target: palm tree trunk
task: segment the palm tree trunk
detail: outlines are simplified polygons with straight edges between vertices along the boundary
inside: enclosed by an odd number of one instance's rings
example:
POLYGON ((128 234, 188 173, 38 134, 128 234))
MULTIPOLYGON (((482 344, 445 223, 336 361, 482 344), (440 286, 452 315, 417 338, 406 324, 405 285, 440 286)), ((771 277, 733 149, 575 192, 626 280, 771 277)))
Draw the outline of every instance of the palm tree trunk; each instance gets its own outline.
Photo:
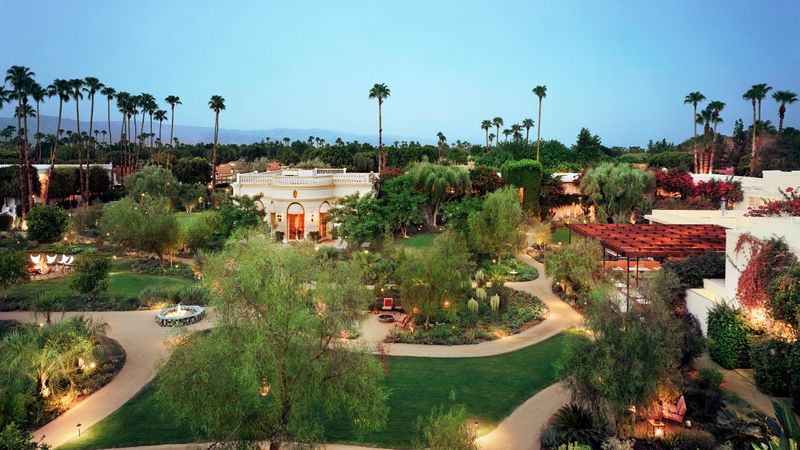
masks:
POLYGON ((90 201, 91 194, 90 189, 90 170, 91 152, 94 147, 95 143, 92 143, 93 119, 95 96, 93 93, 91 96, 90 118, 89 139, 89 146, 87 146, 86 157, 86 172, 84 177, 85 187, 86 202, 87 208, 90 201))
POLYGON ((379 96, 378 102, 379 108, 379 146, 378 150, 379 160, 379 165, 378 170, 379 174, 385 169, 386 163, 386 157, 383 151, 382 144, 382 100, 379 96))
POLYGON ((110 102, 111 102, 110 98, 107 98, 107 106, 108 134, 108 150, 109 162, 111 162, 111 151, 113 143, 112 133, 111 129, 110 112, 110 102))
POLYGON ((41 145, 40 130, 40 102, 36 100, 36 133, 37 159, 37 164, 41 159, 41 148, 40 143, 41 145))
POLYGON ((500 135, 499 129, 499 125, 496 125, 496 137, 495 135, 496 142, 496 146, 499 145, 499 133, 500 135))
MULTIPOLYGON (((83 191, 84 181, 83 165, 82 144, 82 138, 80 130, 79 101, 77 95, 75 96, 76 112, 76 125, 77 135, 78 149, 79 171, 79 186, 81 186, 81 191, 83 191)), ((85 200, 84 195, 81 195, 81 204, 85 200)))
POLYGON ((779 123, 778 134, 782 134, 785 112, 786 110, 785 103, 782 102, 779 108, 779 123))
MULTIPOLYGON (((33 183, 32 179, 33 173, 33 169, 30 162, 29 145, 27 121, 27 102, 23 102, 23 125, 25 133, 24 136, 24 153, 27 175, 27 179, 29 208, 32 208, 34 202, 33 197, 33 188, 32 190, 33 183)), ((38 175, 37 180, 38 182, 38 175)))
POLYGON ((23 155, 23 150, 21 146, 22 138, 21 134, 22 130, 21 118, 18 112, 22 112, 22 104, 20 98, 18 102, 17 127, 17 131, 18 139, 17 146, 19 165, 19 174, 21 206, 22 216, 24 220, 27 212, 27 203, 28 195, 25 191, 25 172, 24 174, 25 161, 23 155))
POLYGON ((540 135, 541 129, 541 117, 542 103, 542 99, 543 98, 539 97, 539 102, 537 124, 537 152, 536 157, 537 155, 537 161, 541 160, 540 159, 540 151, 541 133, 540 135))
POLYGON ((215 120, 214 143, 212 159, 212 185, 211 189, 214 190, 216 186, 216 171, 217 155, 218 133, 218 120, 219 112, 218 109, 215 113, 215 120))
POLYGON ((528 145, 529 141, 529 133, 530 127, 526 127, 526 135, 525 140, 526 146, 528 145))
POLYGON ((160 165, 161 153, 161 149, 163 144, 162 141, 162 129, 163 121, 159 119, 159 134, 158 132, 159 137, 158 146, 158 150, 157 165, 161 166, 160 165))
POLYGON ((51 150, 50 161, 50 167, 49 167, 47 183, 45 185, 45 191, 43 196, 43 200, 45 205, 48 203, 49 197, 49 192, 50 182, 52 175, 54 167, 58 146, 60 139, 60 133, 59 133, 61 122, 62 116, 63 100, 59 97, 59 112, 57 124, 56 135, 54 146, 51 150))
POLYGON ((713 168, 714 160, 716 152, 717 138, 718 137, 717 132, 717 125, 715 122, 713 130, 713 139, 711 147, 711 152, 709 157, 708 168, 707 173, 712 174, 713 172, 713 168))
MULTIPOLYGON (((133 117, 134 133, 134 139, 136 139, 136 156, 131 155, 132 162, 131 163, 131 170, 134 171, 138 170, 138 164, 141 145, 141 140, 139 136, 140 132, 137 128, 137 118, 135 113, 133 117)), ((143 128, 143 121, 142 126, 143 128)))
POLYGON ((138 171, 140 158, 141 154, 141 150, 146 144, 144 136, 144 123, 146 114, 144 110, 142 112, 142 117, 141 124, 140 128, 138 132, 140 136, 138 140, 139 144, 137 148, 137 152, 135 160, 134 168, 138 171))
POLYGON ((756 168, 757 168, 756 139, 757 133, 756 129, 757 121, 756 108, 756 104, 755 100, 752 101, 753 113, 753 121, 752 138, 751 151, 750 172, 749 176, 755 176, 756 168))
POLYGON ((488 128, 485 129, 486 139, 486 144, 487 150, 489 147, 489 137, 488 128))
POLYGON ((153 112, 149 113, 149 124, 150 132, 149 130, 150 138, 150 148, 151 158, 152 156, 152 152, 154 143, 153 138, 154 140, 153 127, 153 117, 152 113, 153 112))
POLYGON ((693 105, 693 124, 694 128, 693 137, 693 147, 694 163, 693 172, 697 174, 699 169, 698 164, 697 141, 697 116, 696 109, 697 105, 696 101, 693 105))

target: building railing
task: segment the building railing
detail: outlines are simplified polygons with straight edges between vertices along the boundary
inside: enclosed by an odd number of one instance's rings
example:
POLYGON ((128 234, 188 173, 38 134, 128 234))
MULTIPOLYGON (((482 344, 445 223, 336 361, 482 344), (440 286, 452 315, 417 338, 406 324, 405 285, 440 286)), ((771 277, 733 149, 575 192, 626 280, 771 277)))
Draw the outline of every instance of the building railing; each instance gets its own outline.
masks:
POLYGON ((286 174, 277 172, 273 173, 241 173, 236 175, 236 182, 241 185, 264 185, 287 186, 326 186, 340 184, 370 185, 376 181, 377 177, 375 174, 367 173, 345 173, 345 169, 317 169, 316 175, 312 176, 306 176, 291 174, 286 174), (322 173, 321 170, 330 171, 330 173, 322 173))

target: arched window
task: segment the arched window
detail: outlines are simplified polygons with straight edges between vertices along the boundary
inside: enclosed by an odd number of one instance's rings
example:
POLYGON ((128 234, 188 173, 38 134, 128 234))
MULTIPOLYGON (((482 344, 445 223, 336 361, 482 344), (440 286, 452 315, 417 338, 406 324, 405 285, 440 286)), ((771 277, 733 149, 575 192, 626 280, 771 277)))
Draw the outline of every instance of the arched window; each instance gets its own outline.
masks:
POLYGON ((327 238, 327 216, 331 206, 329 202, 325 201, 320 205, 318 217, 319 216, 318 226, 319 228, 320 238, 324 240, 327 238))
POLYGON ((305 235, 304 231, 305 221, 304 207, 298 203, 293 203, 288 206, 287 210, 288 230, 289 233, 288 240, 301 240, 305 235))

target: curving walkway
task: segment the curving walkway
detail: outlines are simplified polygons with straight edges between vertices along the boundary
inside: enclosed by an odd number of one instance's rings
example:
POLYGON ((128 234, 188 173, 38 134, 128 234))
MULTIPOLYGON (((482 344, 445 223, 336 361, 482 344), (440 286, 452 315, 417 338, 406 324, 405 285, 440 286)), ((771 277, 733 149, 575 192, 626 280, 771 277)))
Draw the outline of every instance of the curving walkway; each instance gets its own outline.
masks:
MULTIPOLYGON (((77 436, 77 424, 81 423, 81 429, 85 430, 101 420, 120 407, 137 393, 156 375, 158 363, 168 355, 167 341, 177 333, 176 329, 159 327, 153 322, 154 311, 108 311, 106 312, 67 312, 64 317, 83 315, 105 322, 109 325, 108 336, 117 340, 126 352, 126 362, 121 370, 112 381, 55 419, 33 433, 36 442, 42 437, 44 442, 54 448, 77 436)), ((0 312, 0 319, 11 319, 23 322, 35 322, 33 313, 25 311, 0 312)), ((212 321, 207 318, 200 323, 193 325, 188 329, 195 330, 209 327, 212 321)), ((61 320, 61 314, 54 314, 54 320, 61 320)))

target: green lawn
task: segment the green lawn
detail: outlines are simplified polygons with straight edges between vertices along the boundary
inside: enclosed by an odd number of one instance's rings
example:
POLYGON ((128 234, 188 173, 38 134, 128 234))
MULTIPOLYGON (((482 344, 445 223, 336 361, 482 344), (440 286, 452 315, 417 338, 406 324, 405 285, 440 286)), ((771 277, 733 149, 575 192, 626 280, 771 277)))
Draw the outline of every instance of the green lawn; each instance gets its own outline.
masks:
POLYGON ((570 237, 570 230, 565 227, 561 227, 557 229, 551 236, 551 243, 559 243, 568 244, 570 237))
MULTIPOLYGON (((429 414, 431 408, 442 403, 449 404, 452 391, 457 403, 465 404, 473 419, 478 421, 482 433, 492 429, 519 405, 537 392, 555 382, 554 363, 560 356, 567 335, 562 333, 538 344, 513 352, 490 357, 472 358, 431 358, 391 357, 386 383, 391 393, 388 403, 390 408, 389 423, 384 431, 357 438, 344 421, 334 421, 327 427, 329 441, 388 447, 410 447, 414 439, 414 424, 418 417, 429 414)), ((153 386, 148 386, 118 410, 59 449, 74 450, 189 442, 202 440, 203 436, 193 434, 185 425, 162 413, 156 405, 153 386)))
MULTIPOLYGON (((142 289, 149 286, 159 286, 166 289, 178 288, 192 284, 193 280, 181 277, 138 274, 125 269, 119 266, 115 266, 109 275, 109 289, 102 294, 117 298, 126 298, 137 297, 142 289)), ((46 291, 62 295, 73 295, 77 293, 69 287, 69 276, 44 280, 15 285, 9 290, 9 298, 17 300, 23 300, 35 297, 39 294, 46 291)))
POLYGON ((425 233, 414 236, 407 239, 400 238, 396 238, 395 242, 399 245, 406 248, 411 249, 425 249, 431 247, 435 238, 440 234, 437 233, 425 233))
POLYGON ((181 212, 176 212, 175 215, 178 222, 181 227, 185 230, 187 229, 198 220, 203 217, 214 214, 214 211, 202 211, 200 212, 191 213, 181 212))

